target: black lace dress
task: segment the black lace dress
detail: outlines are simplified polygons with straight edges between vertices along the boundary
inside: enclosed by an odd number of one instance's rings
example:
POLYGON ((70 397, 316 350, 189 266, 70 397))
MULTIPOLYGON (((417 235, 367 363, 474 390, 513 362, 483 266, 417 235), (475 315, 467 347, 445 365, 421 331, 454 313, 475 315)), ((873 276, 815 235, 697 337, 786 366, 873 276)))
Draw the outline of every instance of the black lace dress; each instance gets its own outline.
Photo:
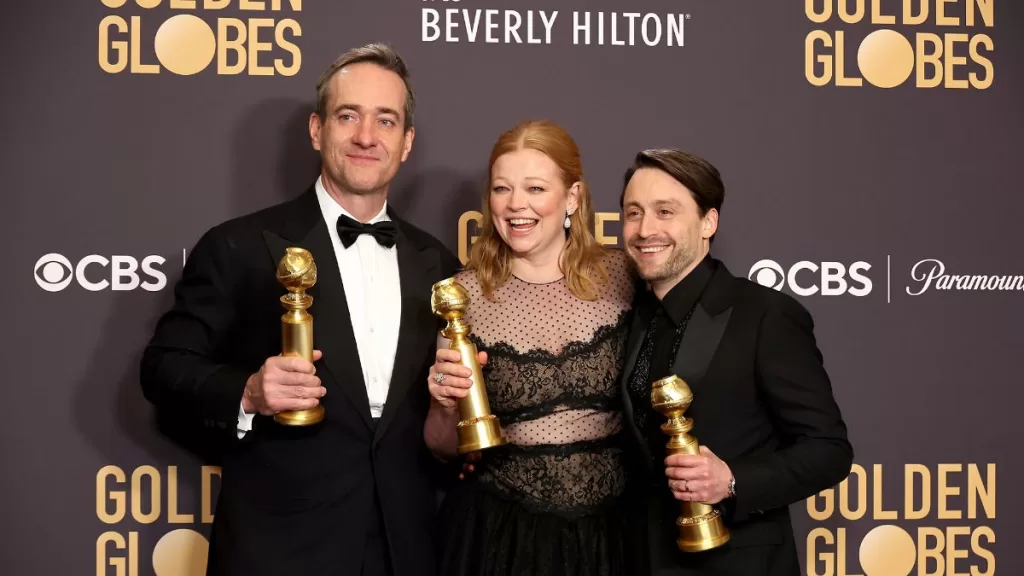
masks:
POLYGON ((442 576, 616 576, 625 574, 620 501, 626 479, 622 460, 624 437, 619 390, 633 289, 624 254, 611 250, 603 263, 610 277, 597 301, 583 301, 573 296, 563 280, 545 284, 532 284, 514 277, 494 292, 495 302, 485 299, 472 271, 457 275, 472 297, 468 317, 475 345, 489 355, 484 371, 491 408, 500 420, 509 444, 484 451, 474 473, 460 483, 446 501, 442 511, 445 525, 442 576))

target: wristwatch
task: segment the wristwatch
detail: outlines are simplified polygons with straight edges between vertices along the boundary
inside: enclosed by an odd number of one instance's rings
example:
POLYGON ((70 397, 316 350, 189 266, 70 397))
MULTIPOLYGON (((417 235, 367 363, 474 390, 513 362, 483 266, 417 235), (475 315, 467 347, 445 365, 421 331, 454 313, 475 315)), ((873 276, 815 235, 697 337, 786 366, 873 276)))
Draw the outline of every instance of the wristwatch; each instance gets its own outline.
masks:
POLYGON ((728 487, 728 493, 729 497, 734 497, 736 496, 735 485, 736 484, 735 477, 731 477, 728 487))

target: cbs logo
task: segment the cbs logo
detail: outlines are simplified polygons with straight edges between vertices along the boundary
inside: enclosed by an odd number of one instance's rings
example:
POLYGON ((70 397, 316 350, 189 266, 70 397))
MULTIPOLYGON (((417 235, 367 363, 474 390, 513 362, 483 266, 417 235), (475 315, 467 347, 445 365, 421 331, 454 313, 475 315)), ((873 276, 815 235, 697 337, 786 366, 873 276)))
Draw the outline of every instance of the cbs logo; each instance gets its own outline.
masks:
POLYGON ((833 296, 847 294, 855 296, 865 296, 872 291, 872 281, 864 274, 872 267, 869 263, 861 261, 855 262, 848 267, 838 262, 826 262, 816 263, 808 261, 800 261, 785 269, 778 263, 770 259, 761 259, 750 268, 747 278, 761 285, 781 291, 786 285, 795 295, 808 296, 819 293, 824 296, 833 296))
POLYGON ((37 283, 43 290, 50 292, 61 292, 75 282, 83 288, 90 291, 100 291, 108 289, 119 291, 128 291, 140 288, 149 291, 160 291, 167 285, 167 277, 158 267, 165 263, 165 258, 157 255, 146 256, 141 262, 131 256, 116 255, 109 258, 99 255, 87 255, 74 264, 62 254, 50 253, 38 259, 34 268, 34 276, 37 283))

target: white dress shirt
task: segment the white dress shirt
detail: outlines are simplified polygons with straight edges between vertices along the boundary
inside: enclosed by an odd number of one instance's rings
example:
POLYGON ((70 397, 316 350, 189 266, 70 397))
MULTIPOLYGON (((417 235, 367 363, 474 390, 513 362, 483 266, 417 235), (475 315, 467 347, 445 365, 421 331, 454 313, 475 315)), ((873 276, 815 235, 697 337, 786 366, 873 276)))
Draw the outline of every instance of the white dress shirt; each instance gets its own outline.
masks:
MULTIPOLYGON (((319 177, 315 185, 316 196, 330 235, 341 276, 372 417, 379 418, 387 398, 395 357, 399 332, 401 305, 400 281, 396 247, 386 248, 380 245, 372 235, 362 234, 348 249, 342 244, 337 229, 337 221, 340 215, 352 216, 330 196, 319 177)), ((238 420, 238 437, 242 438, 250 429, 253 416, 240 408, 238 420)), ((374 223, 388 219, 386 202, 380 212, 367 223, 374 223)), ((336 322, 342 320, 315 315, 315 301, 311 312, 317 322, 336 322)))

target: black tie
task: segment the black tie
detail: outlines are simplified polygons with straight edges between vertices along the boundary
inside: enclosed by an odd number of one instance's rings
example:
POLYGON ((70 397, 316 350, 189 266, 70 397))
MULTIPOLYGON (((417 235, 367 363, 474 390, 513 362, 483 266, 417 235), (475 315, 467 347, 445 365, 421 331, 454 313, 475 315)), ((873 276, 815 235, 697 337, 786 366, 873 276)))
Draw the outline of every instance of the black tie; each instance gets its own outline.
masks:
POLYGON ((357 221, 345 215, 340 215, 337 224, 338 233, 345 248, 350 247, 356 240, 360 234, 371 234, 380 245, 389 248, 395 245, 397 238, 397 228, 393 221, 382 221, 372 224, 365 224, 357 221))

